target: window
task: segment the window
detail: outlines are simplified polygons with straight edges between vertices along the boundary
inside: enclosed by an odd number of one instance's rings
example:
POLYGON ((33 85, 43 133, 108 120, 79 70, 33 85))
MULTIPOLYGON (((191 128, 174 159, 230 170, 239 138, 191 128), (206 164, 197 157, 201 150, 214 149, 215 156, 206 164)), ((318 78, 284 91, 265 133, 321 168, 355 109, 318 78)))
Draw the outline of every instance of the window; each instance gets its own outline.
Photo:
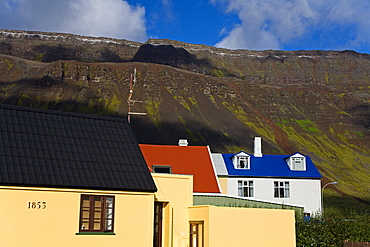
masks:
POLYGON ((248 158, 248 157, 243 156, 241 157, 237 157, 237 169, 249 169, 248 158))
POLYGON ((305 161, 303 157, 295 157, 290 159, 292 159, 292 170, 306 170, 305 167, 305 161))
POLYGON ((289 182, 274 181, 274 197, 277 198, 289 198, 290 196, 290 191, 289 182))
POLYGON ((154 207, 154 230, 153 243, 153 247, 158 247, 162 246, 162 240, 163 222, 162 224, 163 218, 163 203, 161 202, 155 202, 154 207))
POLYGON ((156 173, 167 173, 171 174, 172 172, 171 166, 161 165, 153 165, 152 168, 153 168, 153 172, 156 173))
POLYGON ((235 169, 250 169, 250 156, 246 153, 242 151, 232 157, 232 161, 235 169))
POLYGON ((254 195, 253 181, 238 181, 238 196, 245 197, 253 197, 254 195))
POLYGON ((311 217, 309 212, 305 212, 307 211, 303 212, 304 220, 305 221, 309 221, 311 217))
POLYGON ((305 171, 306 169, 306 157, 301 154, 297 153, 289 157, 289 159, 287 161, 288 164, 290 169, 294 171, 305 171))
POLYGON ((108 196, 86 195, 81 195, 80 216, 80 232, 113 232, 114 214, 114 196, 108 196))
POLYGON ((204 245, 204 236, 203 238, 204 232, 204 222, 190 222, 190 247, 203 247, 204 245))

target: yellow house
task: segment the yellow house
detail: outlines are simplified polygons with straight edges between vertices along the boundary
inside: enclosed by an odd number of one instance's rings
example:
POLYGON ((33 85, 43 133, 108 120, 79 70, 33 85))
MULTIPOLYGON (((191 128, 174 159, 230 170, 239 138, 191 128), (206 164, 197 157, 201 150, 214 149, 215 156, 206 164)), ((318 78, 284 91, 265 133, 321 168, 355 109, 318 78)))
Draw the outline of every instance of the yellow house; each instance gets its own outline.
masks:
POLYGON ((209 205, 193 206, 193 176, 189 175, 177 175, 173 174, 151 173, 157 186, 158 190, 155 194, 155 199, 160 208, 156 210, 157 222, 159 222, 155 228, 155 235, 159 244, 153 246, 158 246, 169 247, 173 246, 184 247, 188 246, 193 247, 220 247, 231 246, 235 247, 254 246, 295 247, 295 227, 294 210, 251 208, 218 207, 209 205))
MULTIPOLYGON (((7 247, 16 246, 51 246, 56 247, 61 246, 152 246, 153 218, 153 193, 132 193, 124 191, 114 191, 73 189, 28 187, 0 186, 0 197, 4 203, 0 204, 0 212, 2 224, 0 225, 1 237, 0 236, 1 246, 7 247), (81 208, 86 205, 83 196, 95 198, 95 209, 93 221, 93 231, 81 231, 81 224, 85 224, 88 220, 81 219, 81 214, 88 213, 81 208), (109 198, 113 198, 112 219, 105 218, 106 228, 101 229, 104 206, 100 203, 109 198), (110 220, 114 225, 110 228, 110 220)), ((110 212, 106 205, 105 212, 110 212)))
POLYGON ((0 104, 0 199, 0 216, 2 223, 0 227, 0 242, 3 247, 22 246, 128 246, 153 246, 154 193, 157 189, 144 160, 132 131, 126 121, 118 118, 103 117, 3 105, 0 104))
POLYGON ((24 246, 34 247, 85 246, 157 247, 279 246, 284 247, 295 247, 294 210, 257 209, 216 207, 207 205, 193 206, 193 179, 192 175, 158 174, 150 173, 127 121, 118 118, 104 117, 2 105, 0 104, 0 217, 2 221, 0 228, 0 242, 3 247, 24 246))

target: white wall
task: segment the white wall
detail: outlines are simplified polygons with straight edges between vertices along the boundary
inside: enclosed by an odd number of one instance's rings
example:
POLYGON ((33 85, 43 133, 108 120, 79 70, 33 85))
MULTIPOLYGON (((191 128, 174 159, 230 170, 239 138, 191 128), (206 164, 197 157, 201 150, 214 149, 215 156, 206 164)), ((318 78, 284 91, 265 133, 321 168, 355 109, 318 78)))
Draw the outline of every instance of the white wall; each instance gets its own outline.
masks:
POLYGON ((230 178, 229 176, 228 181, 228 195, 238 196, 238 180, 245 180, 254 181, 254 197, 250 197, 250 199, 264 200, 277 203, 297 205, 304 206, 304 210, 311 213, 312 215, 321 211, 321 180, 305 179, 287 179, 265 178, 230 178), (285 181, 289 182, 290 186, 290 198, 274 198, 274 181, 285 181))

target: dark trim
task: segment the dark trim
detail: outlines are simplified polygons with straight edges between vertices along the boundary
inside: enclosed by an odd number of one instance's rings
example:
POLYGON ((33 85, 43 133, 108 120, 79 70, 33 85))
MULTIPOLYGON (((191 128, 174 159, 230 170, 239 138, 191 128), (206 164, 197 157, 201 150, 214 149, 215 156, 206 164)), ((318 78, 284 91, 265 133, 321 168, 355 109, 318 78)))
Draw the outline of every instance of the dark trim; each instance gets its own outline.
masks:
POLYGON ((154 218, 153 223, 154 221, 153 234, 153 247, 158 247, 162 246, 163 225, 163 202, 154 201, 154 218))
POLYGON ((112 232, 78 232, 80 233, 75 233, 75 235, 116 235, 116 233, 112 232))
POLYGON ((55 185, 51 186, 49 185, 35 184, 25 184, 19 183, 21 184, 11 183, 4 183, 0 181, 0 186, 5 186, 24 187, 28 187, 43 188, 54 189, 52 188, 59 189, 69 189, 84 190, 88 190, 107 191, 112 191, 131 192, 142 192, 153 193, 157 192, 157 188, 156 190, 147 190, 131 189, 121 188, 123 189, 111 188, 92 187, 74 186, 65 186, 63 185, 59 186, 55 185))
POLYGON ((152 165, 152 169, 154 173, 159 173, 168 174, 172 174, 172 166, 170 165, 152 165), (169 169, 169 172, 160 172, 156 171, 157 168, 162 169, 169 169))
POLYGON ((204 221, 189 221, 189 237, 190 247, 200 246, 203 247, 204 245, 204 221), (193 245, 193 235, 196 235, 196 245, 193 245), (194 232, 192 228, 193 225, 197 226, 196 227, 196 231, 194 232), (201 226, 201 229, 199 229, 199 226, 201 226))
POLYGON ((269 176, 254 176, 232 175, 223 175, 221 176, 217 176, 220 177, 237 178, 244 178, 249 179, 258 178, 262 178, 279 179, 306 179, 317 180, 321 180, 322 177, 291 177, 269 176))
POLYGON ((80 216, 79 225, 80 233, 104 233, 113 232, 114 230, 115 207, 115 196, 107 195, 93 195, 81 194, 80 199, 80 216), (98 230, 93 230, 94 226, 95 200, 97 198, 99 198, 101 202, 100 211, 100 229, 98 230), (107 198, 112 198, 112 229, 110 230, 106 230, 107 226, 106 225, 106 219, 107 221, 106 214, 107 210, 106 205, 107 198), (88 225, 86 230, 81 229, 82 222, 83 218, 83 198, 88 199, 89 203, 88 209, 89 209, 88 225))
POLYGON ((55 115, 66 115, 80 117, 92 119, 96 119, 105 120, 115 121, 127 123, 127 121, 125 118, 106 116, 102 116, 86 114, 80 113, 63 111, 59 110, 54 110, 38 108, 28 107, 4 104, 2 104, 4 103, 0 104, 0 107, 12 108, 12 109, 25 111, 32 112, 38 112, 47 113, 55 115))

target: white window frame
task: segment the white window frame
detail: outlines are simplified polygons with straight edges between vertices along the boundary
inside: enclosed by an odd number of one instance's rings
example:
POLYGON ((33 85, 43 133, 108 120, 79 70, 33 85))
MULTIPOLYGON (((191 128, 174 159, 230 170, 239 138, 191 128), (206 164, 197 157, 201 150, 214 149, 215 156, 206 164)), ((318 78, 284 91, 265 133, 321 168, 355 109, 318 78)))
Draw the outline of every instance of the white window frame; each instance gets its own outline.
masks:
POLYGON ((299 170, 303 171, 306 170, 305 163, 305 158, 303 157, 295 157, 293 158, 292 159, 292 170, 299 170))
POLYGON ((250 156, 247 154, 243 152, 234 156, 233 161, 235 169, 250 169, 250 156))
POLYGON ((298 153, 289 158, 288 164, 290 169, 296 171, 305 171, 306 169, 306 157, 298 153))
POLYGON ((288 181, 274 181, 274 198, 290 198, 290 182, 288 181))
POLYGON ((249 169, 249 157, 243 156, 239 157, 237 157, 237 169, 249 169))
POLYGON ((238 196, 243 197, 254 197, 254 181, 248 180, 238 180, 238 196))

